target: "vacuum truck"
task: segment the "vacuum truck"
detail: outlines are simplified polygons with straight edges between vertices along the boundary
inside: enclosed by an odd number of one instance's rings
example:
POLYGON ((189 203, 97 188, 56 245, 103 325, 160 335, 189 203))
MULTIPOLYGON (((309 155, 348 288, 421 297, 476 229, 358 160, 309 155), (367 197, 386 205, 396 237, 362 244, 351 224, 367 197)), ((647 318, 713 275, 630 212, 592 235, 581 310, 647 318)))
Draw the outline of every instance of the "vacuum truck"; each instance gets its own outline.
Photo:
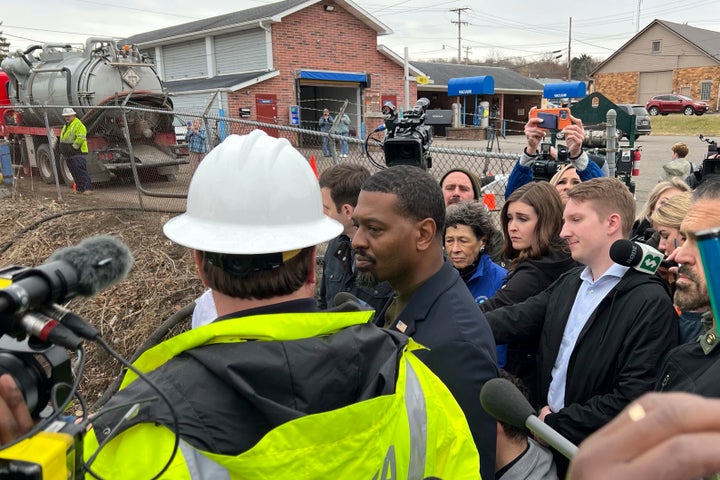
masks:
MULTIPOLYGON (((87 129, 88 154, 87 163, 92 182, 107 182, 115 176, 131 175, 133 159, 139 173, 149 172, 172 180, 180 165, 188 162, 184 147, 177 144, 173 123, 173 107, 152 63, 140 53, 136 46, 108 38, 89 38, 84 45, 58 44, 33 45, 6 58, 0 64, 0 136, 10 143, 13 164, 22 166, 25 171, 33 169, 45 183, 54 182, 51 148, 62 127, 61 106, 72 106, 87 129), (45 125, 50 125, 50 135, 45 125)), ((73 179, 65 161, 56 152, 57 171, 66 185, 72 185, 73 179)))

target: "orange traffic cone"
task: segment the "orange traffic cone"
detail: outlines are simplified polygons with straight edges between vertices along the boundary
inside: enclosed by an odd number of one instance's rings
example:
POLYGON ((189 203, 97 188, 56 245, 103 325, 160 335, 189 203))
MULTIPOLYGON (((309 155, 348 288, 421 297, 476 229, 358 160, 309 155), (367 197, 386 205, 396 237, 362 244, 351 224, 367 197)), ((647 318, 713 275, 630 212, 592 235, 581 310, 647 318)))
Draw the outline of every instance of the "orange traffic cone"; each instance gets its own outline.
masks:
POLYGON ((487 193, 483 195, 483 202, 489 210, 494 210, 496 207, 496 202, 495 195, 492 193, 487 193))
POLYGON ((317 178, 319 178, 319 175, 316 162, 314 155, 311 155, 310 161, 310 165, 312 170, 317 178))
POLYGON ((77 187, 76 182, 73 182, 72 189, 73 192, 76 193, 77 193, 77 187))

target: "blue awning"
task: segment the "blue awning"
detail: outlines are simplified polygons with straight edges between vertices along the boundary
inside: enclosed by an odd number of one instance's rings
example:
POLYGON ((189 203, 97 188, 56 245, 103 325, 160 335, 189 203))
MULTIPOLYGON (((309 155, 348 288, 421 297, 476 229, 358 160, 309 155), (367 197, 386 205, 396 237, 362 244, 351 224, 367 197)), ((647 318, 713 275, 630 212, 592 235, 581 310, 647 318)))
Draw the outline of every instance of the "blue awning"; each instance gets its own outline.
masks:
POLYGON ((318 80, 342 82, 367 83, 368 81, 368 75, 364 73, 340 72, 326 71, 302 70, 301 69, 299 77, 301 79, 318 80))
POLYGON ((478 76, 474 77, 451 78, 448 82, 448 96, 458 96, 471 95, 490 94, 494 94, 494 78, 491 76, 478 76))
POLYGON ((585 82, 577 81, 567 82, 548 84, 544 86, 543 98, 549 99, 566 98, 582 98, 586 96, 586 86, 585 82))

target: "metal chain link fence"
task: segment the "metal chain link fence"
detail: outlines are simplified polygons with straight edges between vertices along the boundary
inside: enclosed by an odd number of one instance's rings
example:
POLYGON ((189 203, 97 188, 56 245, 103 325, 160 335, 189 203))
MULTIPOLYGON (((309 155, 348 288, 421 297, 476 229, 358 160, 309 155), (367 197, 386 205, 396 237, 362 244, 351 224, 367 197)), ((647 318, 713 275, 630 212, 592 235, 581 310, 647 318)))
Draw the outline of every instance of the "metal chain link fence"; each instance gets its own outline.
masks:
MULTIPOLYGON (((264 123, 243 119, 223 117, 199 111, 169 111, 133 105, 106 107, 94 107, 82 116, 88 130, 88 167, 95 191, 94 198, 115 205, 158 211, 183 212, 191 176, 186 135, 191 123, 197 118, 207 133, 207 151, 211 150, 229 134, 246 134, 255 129, 261 129, 274 136, 286 138, 310 161, 315 161, 319 173, 334 163, 347 162, 365 165, 372 173, 385 166, 381 145, 357 137, 325 133, 312 129, 264 123), (349 149, 347 157, 340 157, 340 139, 348 141, 349 149), (327 138, 331 156, 323 156, 321 147, 323 136, 327 138)), ((5 183, 4 192, 11 200, 17 195, 41 195, 59 200, 73 194, 73 177, 55 140, 59 136, 61 126, 47 123, 45 127, 33 129, 34 134, 12 133, 6 136, 13 163, 13 180, 5 183)), ((488 195, 486 203, 496 217, 503 204, 506 180, 519 153, 490 152, 491 141, 485 149, 453 146, 452 142, 437 137, 428 150, 433 162, 429 172, 439 180, 449 169, 460 167, 471 171, 481 180, 483 193, 488 195)), ((35 116, 44 115, 42 107, 15 107, 16 111, 26 115, 32 110, 35 116)), ((48 118, 57 118, 62 105, 46 108, 54 114, 48 118)))

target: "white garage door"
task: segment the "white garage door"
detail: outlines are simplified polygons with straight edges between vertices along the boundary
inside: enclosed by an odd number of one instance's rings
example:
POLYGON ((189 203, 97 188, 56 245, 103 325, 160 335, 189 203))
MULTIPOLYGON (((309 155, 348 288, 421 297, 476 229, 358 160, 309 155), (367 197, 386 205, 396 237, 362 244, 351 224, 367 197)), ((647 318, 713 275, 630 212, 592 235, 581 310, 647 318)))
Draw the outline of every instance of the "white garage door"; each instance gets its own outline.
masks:
POLYGON ((639 84, 638 103, 645 104, 651 97, 656 95, 672 93, 672 71, 665 71, 661 72, 652 72, 640 73, 639 84))

